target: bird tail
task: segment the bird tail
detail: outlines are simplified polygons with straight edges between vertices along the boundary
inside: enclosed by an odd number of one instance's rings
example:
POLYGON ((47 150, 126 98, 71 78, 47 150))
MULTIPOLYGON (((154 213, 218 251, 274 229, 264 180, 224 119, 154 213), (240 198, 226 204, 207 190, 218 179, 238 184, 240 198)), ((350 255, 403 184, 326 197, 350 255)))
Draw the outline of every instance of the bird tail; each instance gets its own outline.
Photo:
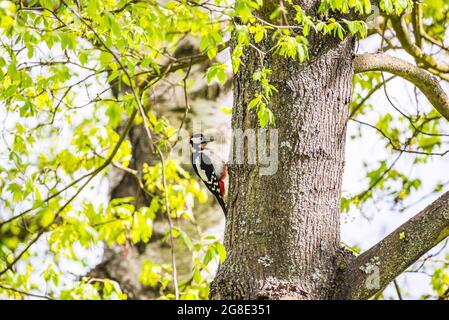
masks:
POLYGON ((216 196, 217 199, 220 205, 223 210, 225 217, 226 220, 227 218, 227 209, 224 201, 223 198, 219 197, 221 196, 216 196))

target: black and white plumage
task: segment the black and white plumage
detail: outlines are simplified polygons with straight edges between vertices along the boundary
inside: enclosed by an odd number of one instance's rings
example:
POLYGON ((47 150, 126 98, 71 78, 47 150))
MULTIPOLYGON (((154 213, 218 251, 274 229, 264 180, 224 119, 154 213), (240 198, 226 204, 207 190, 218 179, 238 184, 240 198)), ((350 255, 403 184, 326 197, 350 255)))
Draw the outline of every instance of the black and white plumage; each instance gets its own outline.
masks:
POLYGON ((210 150, 206 147, 208 142, 205 138, 203 134, 199 133, 189 137, 189 139, 192 149, 192 165, 195 172, 218 201, 223 210, 226 218, 227 214, 227 210, 224 202, 224 198, 226 194, 225 180, 227 177, 227 165, 210 150))

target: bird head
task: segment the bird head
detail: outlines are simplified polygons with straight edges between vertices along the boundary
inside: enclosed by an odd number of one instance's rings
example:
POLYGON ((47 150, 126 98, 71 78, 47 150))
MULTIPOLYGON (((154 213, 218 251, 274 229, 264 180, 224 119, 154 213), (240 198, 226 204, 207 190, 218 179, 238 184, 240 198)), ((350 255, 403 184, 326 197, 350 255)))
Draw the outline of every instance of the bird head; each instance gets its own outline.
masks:
POLYGON ((208 140, 206 139, 202 133, 197 133, 190 136, 188 138, 189 142, 193 148, 197 148, 200 147, 202 150, 207 144, 208 143, 214 141, 213 137, 208 140))

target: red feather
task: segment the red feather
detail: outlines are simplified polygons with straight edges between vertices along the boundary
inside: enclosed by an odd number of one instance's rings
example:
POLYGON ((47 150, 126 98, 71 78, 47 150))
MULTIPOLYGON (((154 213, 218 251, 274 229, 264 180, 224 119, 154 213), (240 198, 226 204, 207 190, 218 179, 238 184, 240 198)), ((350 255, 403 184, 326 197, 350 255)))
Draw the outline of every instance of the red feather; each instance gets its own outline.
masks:
POLYGON ((225 184, 223 180, 220 180, 219 183, 220 194, 222 198, 225 196, 225 184))

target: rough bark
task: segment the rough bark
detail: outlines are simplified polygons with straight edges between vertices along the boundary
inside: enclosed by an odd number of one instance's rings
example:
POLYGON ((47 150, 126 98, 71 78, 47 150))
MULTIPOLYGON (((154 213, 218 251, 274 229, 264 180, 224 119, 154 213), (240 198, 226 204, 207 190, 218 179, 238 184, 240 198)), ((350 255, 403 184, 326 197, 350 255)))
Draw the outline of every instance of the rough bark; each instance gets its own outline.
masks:
MULTIPOLYGON (((273 70, 271 81, 279 91, 273 98, 269 106, 277 118, 276 127, 279 133, 279 163, 277 172, 273 175, 259 175, 260 164, 231 164, 230 171, 229 219, 226 226, 225 241, 228 257, 220 267, 211 289, 211 299, 325 299, 330 296, 336 272, 336 264, 340 235, 340 191, 344 165, 345 127, 351 94, 353 70, 353 41, 350 37, 341 42, 330 37, 313 36, 310 40, 310 61, 305 63, 269 55, 264 56, 263 65, 273 70)), ((234 99, 232 125, 234 133, 238 129, 257 129, 259 125, 255 111, 246 109, 257 88, 257 84, 251 80, 252 73, 262 67, 259 55, 252 50, 247 50, 243 58, 243 65, 234 79, 234 99)), ((312 13, 320 1, 300 1, 302 7, 312 13)), ((274 43, 264 42, 261 49, 267 51, 274 43)), ((268 8, 264 14, 271 13, 268 8)))

